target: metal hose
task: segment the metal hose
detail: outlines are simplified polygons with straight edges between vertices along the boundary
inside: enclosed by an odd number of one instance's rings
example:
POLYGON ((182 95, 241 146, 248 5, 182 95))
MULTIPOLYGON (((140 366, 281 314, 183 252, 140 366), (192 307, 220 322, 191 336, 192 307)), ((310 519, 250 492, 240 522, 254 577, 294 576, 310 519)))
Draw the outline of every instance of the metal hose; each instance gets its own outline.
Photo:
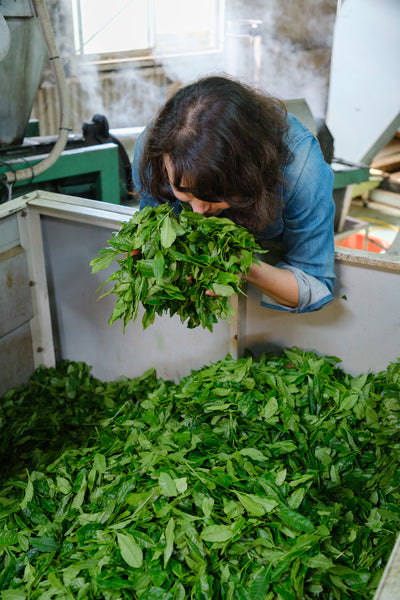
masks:
POLYGON ((12 184, 16 182, 34 178, 44 172, 56 162, 66 145, 71 127, 71 105, 69 92, 62 60, 59 55, 52 28, 47 9, 43 0, 33 0, 36 15, 39 19, 48 51, 49 58, 52 62, 60 104, 60 118, 59 135, 52 150, 42 161, 35 165, 24 169, 13 171, 8 171, 4 175, 8 184, 12 184))

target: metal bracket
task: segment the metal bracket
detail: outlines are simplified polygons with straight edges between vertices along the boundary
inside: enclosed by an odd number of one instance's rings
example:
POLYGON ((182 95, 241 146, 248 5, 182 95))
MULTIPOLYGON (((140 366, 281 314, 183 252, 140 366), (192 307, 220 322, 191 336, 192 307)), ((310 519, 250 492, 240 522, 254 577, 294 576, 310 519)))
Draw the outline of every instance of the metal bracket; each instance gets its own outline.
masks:
POLYGON ((25 208, 17 214, 21 244, 26 251, 28 266, 33 312, 33 317, 31 321, 31 331, 34 362, 35 368, 41 365, 48 367, 55 366, 55 356, 48 291, 46 271, 43 248, 43 242, 39 212, 27 204, 25 208))

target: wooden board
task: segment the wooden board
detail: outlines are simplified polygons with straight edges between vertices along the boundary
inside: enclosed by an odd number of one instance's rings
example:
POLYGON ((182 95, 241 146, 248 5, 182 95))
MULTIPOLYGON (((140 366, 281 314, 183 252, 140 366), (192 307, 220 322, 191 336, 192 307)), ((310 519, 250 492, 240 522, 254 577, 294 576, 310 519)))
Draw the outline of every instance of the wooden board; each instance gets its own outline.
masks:
POLYGON ((388 172, 396 171, 400 170, 400 151, 397 153, 385 156, 380 157, 378 156, 372 161, 371 166, 372 168, 379 169, 383 171, 388 172))

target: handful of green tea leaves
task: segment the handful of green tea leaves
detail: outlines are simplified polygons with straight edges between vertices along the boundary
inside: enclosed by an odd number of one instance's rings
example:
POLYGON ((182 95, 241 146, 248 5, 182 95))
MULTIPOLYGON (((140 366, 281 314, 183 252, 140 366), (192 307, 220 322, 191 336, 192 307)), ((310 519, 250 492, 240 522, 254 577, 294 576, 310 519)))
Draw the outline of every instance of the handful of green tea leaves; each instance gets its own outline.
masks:
POLYGON ((154 322, 155 315, 166 313, 179 315, 182 323, 186 321, 188 329, 201 325, 211 331, 218 318, 228 320, 234 312, 228 297, 238 293, 243 293, 241 276, 249 271, 251 264, 258 261, 254 254, 263 252, 250 232, 226 218, 203 216, 184 206, 177 216, 170 205, 164 204, 157 207, 148 206, 134 214, 109 241, 110 247, 101 249, 90 264, 93 274, 108 267, 116 259, 120 267, 100 287, 109 282, 114 282, 113 287, 102 294, 101 298, 111 293, 116 294, 118 298, 109 322, 109 326, 119 318, 123 319, 124 329, 131 319, 136 320, 140 303, 146 309, 142 319, 143 328, 154 322), (216 296, 206 295, 206 290, 211 290, 216 296))

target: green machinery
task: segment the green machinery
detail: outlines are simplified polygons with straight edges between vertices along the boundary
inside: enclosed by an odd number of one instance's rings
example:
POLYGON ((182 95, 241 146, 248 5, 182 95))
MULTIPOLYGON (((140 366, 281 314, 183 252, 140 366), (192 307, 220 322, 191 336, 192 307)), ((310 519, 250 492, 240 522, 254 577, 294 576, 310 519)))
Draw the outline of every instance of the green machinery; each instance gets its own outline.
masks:
POLYGON ((17 172, 23 169, 32 169, 32 176, 23 181, 15 180, 3 185, 0 189, 0 203, 25 194, 36 189, 40 189, 79 197, 105 201, 115 204, 133 204, 133 190, 129 159, 121 143, 109 134, 107 120, 100 115, 96 115, 90 123, 83 123, 83 136, 70 135, 65 148, 55 163, 42 173, 35 176, 32 167, 40 162, 50 152, 55 140, 39 136, 39 124, 35 121, 30 121, 24 141, 22 145, 0 149, 0 180, 6 172, 17 172))

